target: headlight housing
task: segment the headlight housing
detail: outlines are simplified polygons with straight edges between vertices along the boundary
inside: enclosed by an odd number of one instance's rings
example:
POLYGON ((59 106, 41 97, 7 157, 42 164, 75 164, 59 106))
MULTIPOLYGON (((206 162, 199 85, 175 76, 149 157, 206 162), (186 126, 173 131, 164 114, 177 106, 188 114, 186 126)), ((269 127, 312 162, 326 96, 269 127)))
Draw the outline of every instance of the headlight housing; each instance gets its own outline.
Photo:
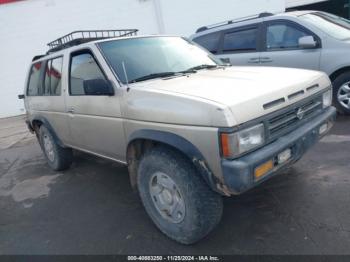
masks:
POLYGON ((252 127, 248 128, 232 133, 221 133, 221 143, 222 153, 223 157, 228 158, 236 157, 254 149, 264 144, 265 140, 265 130, 263 124, 259 124, 252 127))
POLYGON ((323 93, 322 97, 323 103, 323 108, 325 108, 331 106, 332 102, 332 89, 331 89, 327 90, 327 91, 323 93))

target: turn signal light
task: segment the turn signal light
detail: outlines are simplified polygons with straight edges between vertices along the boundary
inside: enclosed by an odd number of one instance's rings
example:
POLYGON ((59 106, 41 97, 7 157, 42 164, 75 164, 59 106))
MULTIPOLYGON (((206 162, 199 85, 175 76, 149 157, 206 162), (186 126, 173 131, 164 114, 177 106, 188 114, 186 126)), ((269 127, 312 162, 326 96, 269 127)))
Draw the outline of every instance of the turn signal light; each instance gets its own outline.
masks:
POLYGON ((221 141, 222 153, 224 157, 229 158, 231 156, 230 143, 229 134, 225 133, 222 133, 221 136, 221 141))
POLYGON ((256 180, 258 180, 266 174, 273 169, 274 165, 272 160, 269 160, 256 168, 254 173, 255 179, 256 180))

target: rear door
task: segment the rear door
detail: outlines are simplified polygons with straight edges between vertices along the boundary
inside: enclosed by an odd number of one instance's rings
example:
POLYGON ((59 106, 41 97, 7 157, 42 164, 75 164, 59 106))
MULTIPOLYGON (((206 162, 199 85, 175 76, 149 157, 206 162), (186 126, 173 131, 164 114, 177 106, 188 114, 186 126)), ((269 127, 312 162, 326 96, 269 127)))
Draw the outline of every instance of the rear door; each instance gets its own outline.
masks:
POLYGON ((281 67, 302 68, 306 69, 319 70, 321 50, 321 40, 313 33, 304 27, 294 22, 285 20, 276 20, 272 21, 265 21, 263 29, 263 48, 261 55, 260 62, 262 66, 274 66, 281 67), (316 47, 311 49, 304 49, 299 47, 299 39, 305 36, 313 36, 317 43, 318 43, 316 47))
POLYGON ((244 27, 232 28, 228 30, 223 31, 217 55, 217 57, 224 61, 229 61, 233 65, 259 65, 260 58, 261 40, 261 24, 252 24, 244 27))
POLYGON ((63 56, 61 55, 49 59, 37 62, 33 64, 30 71, 26 96, 26 107, 32 117, 37 117, 44 118, 60 139, 65 143, 69 136, 69 131, 65 117, 65 108, 64 91, 62 91, 62 80, 63 56))

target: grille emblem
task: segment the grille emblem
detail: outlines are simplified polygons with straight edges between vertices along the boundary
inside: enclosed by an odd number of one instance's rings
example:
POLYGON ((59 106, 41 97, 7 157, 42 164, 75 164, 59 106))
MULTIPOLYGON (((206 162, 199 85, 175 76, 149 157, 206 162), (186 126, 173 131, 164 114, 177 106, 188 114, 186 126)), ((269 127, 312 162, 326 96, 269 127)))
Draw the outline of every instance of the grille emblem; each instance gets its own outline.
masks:
POLYGON ((302 108, 299 108, 296 114, 296 115, 299 120, 303 119, 305 112, 302 108))

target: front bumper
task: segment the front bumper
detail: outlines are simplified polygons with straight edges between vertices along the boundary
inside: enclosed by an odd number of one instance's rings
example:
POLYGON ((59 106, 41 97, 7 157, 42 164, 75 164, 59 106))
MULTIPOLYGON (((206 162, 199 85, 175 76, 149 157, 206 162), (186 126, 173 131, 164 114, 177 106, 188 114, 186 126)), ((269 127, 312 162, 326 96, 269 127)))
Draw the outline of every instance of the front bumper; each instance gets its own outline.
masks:
POLYGON ((325 123, 333 123, 336 117, 336 110, 334 107, 330 107, 320 115, 312 119, 307 123, 293 131, 279 138, 273 142, 253 152, 235 160, 222 160, 221 164, 222 168, 225 185, 232 194, 240 194, 254 187, 275 175, 285 168, 299 160, 305 152, 319 140, 326 132, 322 134, 322 136, 319 135, 319 128, 325 123), (279 165, 275 162, 273 169, 261 178, 257 181, 254 177, 254 170, 262 164, 270 160, 275 160, 278 154, 289 148, 291 151, 291 157, 287 162, 279 165))

